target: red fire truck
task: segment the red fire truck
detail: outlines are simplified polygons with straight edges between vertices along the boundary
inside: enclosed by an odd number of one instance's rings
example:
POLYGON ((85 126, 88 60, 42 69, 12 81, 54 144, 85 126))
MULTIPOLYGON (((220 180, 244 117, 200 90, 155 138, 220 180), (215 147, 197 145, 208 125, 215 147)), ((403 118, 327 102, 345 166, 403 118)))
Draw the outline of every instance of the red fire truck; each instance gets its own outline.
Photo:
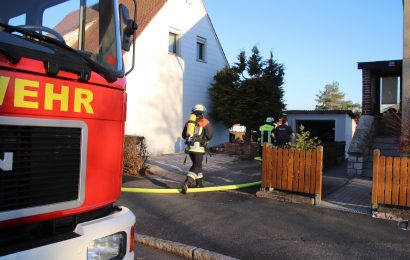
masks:
POLYGON ((135 19, 136 3, 129 1, 134 9, 134 20, 130 19, 127 7, 116 0, 2 0, 0 11, 0 259, 134 259, 133 240, 135 217, 129 209, 114 205, 120 195, 125 116, 126 112, 125 73, 122 54, 130 49, 130 40, 136 29, 135 19))

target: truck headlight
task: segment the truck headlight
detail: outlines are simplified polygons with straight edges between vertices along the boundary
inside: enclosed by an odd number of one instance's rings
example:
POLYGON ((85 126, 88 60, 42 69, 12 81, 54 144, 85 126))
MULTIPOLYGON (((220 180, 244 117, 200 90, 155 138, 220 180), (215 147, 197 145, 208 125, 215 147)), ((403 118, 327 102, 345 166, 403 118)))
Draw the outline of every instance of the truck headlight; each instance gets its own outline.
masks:
POLYGON ((117 259, 121 259, 125 254, 127 237, 125 232, 121 232, 110 235, 97 239, 90 242, 87 248, 87 260, 102 260, 117 259))

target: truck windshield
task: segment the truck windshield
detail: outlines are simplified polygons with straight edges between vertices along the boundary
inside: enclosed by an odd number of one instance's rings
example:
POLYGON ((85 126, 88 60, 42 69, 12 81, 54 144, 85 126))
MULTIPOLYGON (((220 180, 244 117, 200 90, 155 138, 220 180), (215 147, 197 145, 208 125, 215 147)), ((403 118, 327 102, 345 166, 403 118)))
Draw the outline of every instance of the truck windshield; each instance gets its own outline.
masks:
POLYGON ((40 1, 36 0, 2 0, 2 8, 0 8, 0 23, 8 24, 41 33, 46 36, 54 38, 87 56, 92 60, 109 70, 113 71, 117 74, 121 74, 123 70, 120 41, 120 35, 118 21, 118 5, 116 0, 44 0, 40 1))

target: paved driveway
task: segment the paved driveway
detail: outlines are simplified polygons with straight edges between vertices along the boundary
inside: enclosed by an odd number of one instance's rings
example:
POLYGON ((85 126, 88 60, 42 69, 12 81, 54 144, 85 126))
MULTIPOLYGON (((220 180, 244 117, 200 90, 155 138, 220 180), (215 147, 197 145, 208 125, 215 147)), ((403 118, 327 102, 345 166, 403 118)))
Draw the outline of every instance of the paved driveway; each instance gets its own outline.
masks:
MULTIPOLYGON (((253 160, 242 160, 237 157, 223 154, 215 154, 211 157, 208 156, 207 161, 204 157, 203 167, 204 181, 205 186, 216 186, 252 182, 261 180, 261 162, 253 160)), ((124 176, 123 181, 123 187, 129 187, 158 188, 180 188, 191 165, 189 156, 184 166, 185 153, 174 154, 150 157, 148 162, 150 171, 143 177, 134 177, 124 176)))

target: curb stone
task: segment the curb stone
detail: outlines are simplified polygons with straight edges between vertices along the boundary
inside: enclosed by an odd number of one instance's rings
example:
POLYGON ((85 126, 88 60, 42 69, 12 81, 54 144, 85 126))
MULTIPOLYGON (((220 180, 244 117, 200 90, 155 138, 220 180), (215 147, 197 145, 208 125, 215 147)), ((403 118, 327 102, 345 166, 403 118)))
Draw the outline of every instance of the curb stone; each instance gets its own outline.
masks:
POLYGON ((180 243, 153 237, 146 235, 135 233, 135 242, 145 245, 171 253, 184 257, 188 259, 201 260, 238 260, 238 259, 200 248, 180 243))

